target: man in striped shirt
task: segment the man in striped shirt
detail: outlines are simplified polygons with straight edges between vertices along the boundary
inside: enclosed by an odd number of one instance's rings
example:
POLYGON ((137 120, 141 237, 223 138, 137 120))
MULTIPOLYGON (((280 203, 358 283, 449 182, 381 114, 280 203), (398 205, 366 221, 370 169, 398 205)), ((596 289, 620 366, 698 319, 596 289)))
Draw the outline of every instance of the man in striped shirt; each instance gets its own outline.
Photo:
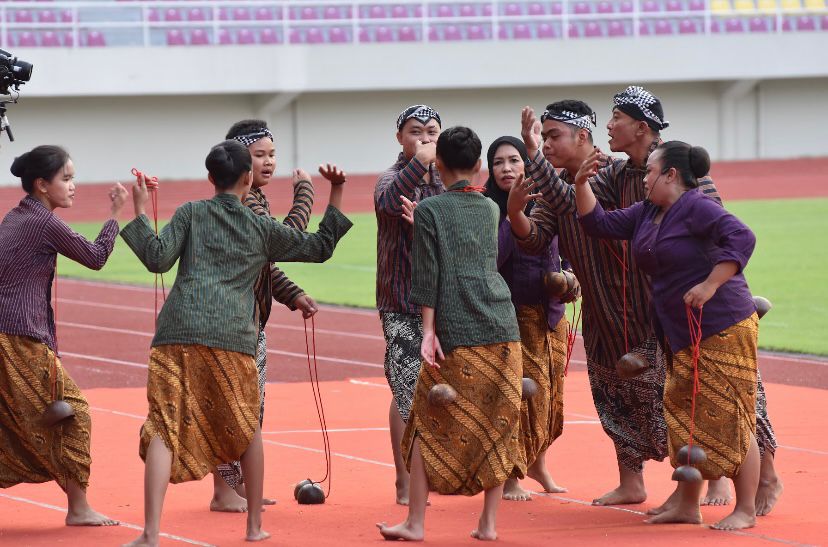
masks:
POLYGON ((403 149, 396 162, 378 178, 374 194, 374 202, 377 221, 377 304, 386 341, 385 372, 393 397, 389 412, 391 439, 396 471, 396 502, 407 506, 409 478, 401 453, 400 445, 413 400, 413 395, 420 369, 420 347, 422 339, 422 324, 419 306, 408 303, 411 287, 411 251, 413 240, 413 228, 403 217, 403 198, 415 202, 443 192, 444 188, 434 165, 437 141, 441 128, 441 119, 438 113, 426 105, 414 105, 405 109, 398 117, 396 138, 403 149))

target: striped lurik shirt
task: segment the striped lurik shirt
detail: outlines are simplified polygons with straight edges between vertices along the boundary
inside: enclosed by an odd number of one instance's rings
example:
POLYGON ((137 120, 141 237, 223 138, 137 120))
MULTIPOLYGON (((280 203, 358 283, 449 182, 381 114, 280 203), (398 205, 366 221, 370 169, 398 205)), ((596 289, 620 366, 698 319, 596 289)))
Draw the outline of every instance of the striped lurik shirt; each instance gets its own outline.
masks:
MULTIPOLYGON (((286 274, 273 263, 263 268, 254 286, 258 314, 261 327, 264 328, 270 314, 273 299, 283 304, 292 310, 296 309, 293 304, 296 298, 304 294, 303 290, 289 279, 286 274)), ((294 194, 293 205, 287 217, 283 220, 283 224, 301 231, 305 231, 309 222, 314 198, 314 190, 311 181, 299 181, 294 188, 294 194)), ((255 188, 245 197, 244 204, 256 214, 262 216, 271 217, 270 204, 261 188, 255 188)))
POLYGON ((401 195, 418 202, 430 196, 441 194, 445 189, 435 168, 423 166, 415 157, 408 161, 401 152, 397 162, 381 174, 376 185, 374 195, 374 203, 377 220, 377 264, 376 291, 377 309, 381 312, 391 312, 420 314, 419 306, 408 301, 411 290, 411 264, 412 228, 402 217, 402 206, 401 195), (430 176, 430 183, 423 180, 427 172, 430 176))
POLYGON ((460 346, 469 347, 520 340, 518 325, 509 287, 497 269, 499 209, 495 203, 478 192, 461 192, 470 182, 462 181, 455 184, 444 194, 423 200, 415 209, 411 303, 435 308, 435 331, 445 354, 460 346))
POLYGON ((257 216, 233 194, 218 194, 211 199, 184 203, 157 237, 147 217, 143 214, 125 226, 121 234, 128 245, 151 272, 166 272, 179 260, 179 266, 175 282, 159 315, 152 346, 171 344, 196 344, 255 355, 259 328, 252 288, 263 267, 269 262, 286 261, 323 262, 331 257, 338 241, 353 225, 338 209, 328 206, 317 233, 309 234, 293 229, 269 217, 257 216))
POLYGON ((90 242, 74 231, 37 199, 27 196, 13 209, 8 213, 0 225, 0 332, 11 335, 31 337, 45 344, 56 352, 56 342, 54 316, 51 304, 51 285, 54 278, 57 254, 63 255, 89 268, 98 270, 103 267, 111 253, 119 230, 117 221, 110 219, 103 226, 95 242, 90 242))
MULTIPOLYGON (((600 359, 604 362, 613 362, 654 334, 650 306, 650 280, 635 264, 629 244, 625 253, 621 241, 592 238, 585 234, 577 219, 574 180, 565 170, 559 176, 539 150, 526 166, 527 175, 535 181, 544 199, 538 201, 530 216, 531 231, 526 239, 519 242, 528 252, 541 253, 557 234, 560 252, 571 264, 582 287, 583 333, 587 353, 590 359, 600 359), (628 345, 624 339, 624 273, 619 259, 625 257, 629 273, 626 282, 628 345)), ((590 181, 592 191, 605 210, 625 208, 646 198, 643 181, 646 170, 631 165, 627 160, 610 159, 607 166, 601 169, 590 181)), ((712 180, 705 176, 701 186, 703 193, 715 199, 719 198, 712 180)))

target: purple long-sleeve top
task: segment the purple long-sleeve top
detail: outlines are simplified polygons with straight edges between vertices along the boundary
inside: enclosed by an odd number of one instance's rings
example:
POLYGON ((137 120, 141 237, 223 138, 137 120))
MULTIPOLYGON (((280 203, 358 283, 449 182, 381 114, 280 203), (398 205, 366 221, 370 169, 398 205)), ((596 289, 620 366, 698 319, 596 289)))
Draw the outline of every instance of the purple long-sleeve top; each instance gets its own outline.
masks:
POLYGON ((688 347, 690 343, 689 327, 683 296, 689 289, 706 280, 715 265, 724 262, 736 262, 739 271, 720 287, 703 307, 702 338, 709 337, 747 318, 756 311, 743 271, 755 247, 755 236, 747 226, 716 202, 697 190, 691 190, 684 193, 668 210, 658 225, 653 221, 661 209, 648 201, 639 202, 627 208, 606 212, 598 202, 591 213, 580 218, 584 230, 593 237, 632 240, 632 252, 638 266, 651 277, 654 310, 672 350, 676 352, 688 347))
POLYGON ((512 301, 515 306, 524 305, 542 305, 546 308, 547 321, 550 329, 554 329, 564 314, 565 306, 559 299, 547 297, 543 287, 543 277, 546 272, 553 271, 560 271, 561 260, 559 254, 556 236, 543 254, 535 255, 529 254, 521 250, 516 241, 507 217, 502 216, 499 224, 498 237, 498 253, 497 264, 499 272, 509 286, 512 301))
POLYGON ((74 231, 36 199, 28 196, 7 214, 0 225, 0 332, 10 335, 31 337, 45 344, 55 352, 56 346, 54 315, 51 305, 51 283, 55 273, 57 254, 61 254, 89 268, 98 270, 103 267, 112 251, 119 231, 118 223, 110 218, 104 225, 95 242, 90 242, 74 231))

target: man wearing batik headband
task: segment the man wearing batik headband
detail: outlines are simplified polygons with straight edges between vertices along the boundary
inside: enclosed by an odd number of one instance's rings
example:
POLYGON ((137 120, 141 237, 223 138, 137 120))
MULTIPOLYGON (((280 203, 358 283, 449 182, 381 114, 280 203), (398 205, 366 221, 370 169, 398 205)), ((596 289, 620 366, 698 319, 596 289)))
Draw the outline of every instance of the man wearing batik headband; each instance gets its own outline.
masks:
POLYGON ((434 165, 437 141, 441 128, 440 114, 427 105, 414 105, 405 109, 398 117, 396 139, 403 148, 395 163, 380 176, 375 187, 374 202, 377 219, 377 275, 376 298, 386 343, 385 372, 393 397, 389 411, 391 440, 396 470, 396 502, 407 506, 409 478, 401 452, 400 445, 412 404, 414 391, 420 370, 420 349, 423 333, 420 307, 409 302, 411 287, 411 252, 413 241, 412 226, 403 218, 404 200, 415 202, 443 192, 444 188, 434 165))

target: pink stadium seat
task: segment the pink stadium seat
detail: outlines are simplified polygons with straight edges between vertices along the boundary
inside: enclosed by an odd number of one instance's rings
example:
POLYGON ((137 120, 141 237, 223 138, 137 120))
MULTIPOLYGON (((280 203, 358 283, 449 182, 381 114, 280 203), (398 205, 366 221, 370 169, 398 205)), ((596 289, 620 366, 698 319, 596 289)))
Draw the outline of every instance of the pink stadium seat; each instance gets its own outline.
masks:
POLYGON ((147 19, 151 22, 155 22, 160 21, 160 15, 158 10, 153 8, 151 8, 148 12, 147 19))
POLYGON ((51 31, 45 31, 41 36, 41 41, 40 45, 43 47, 60 47, 61 43, 59 37, 55 32, 51 31))
POLYGON ((484 3, 482 12, 483 16, 490 17, 493 15, 493 8, 491 4, 485 4, 484 3))
POLYGON ((534 16, 540 15, 544 15, 546 10, 543 5, 537 2, 534 2, 528 5, 528 14, 534 16))
POLYGON ((393 34, 390 28, 383 26, 381 26, 375 29, 375 41, 384 43, 388 42, 392 42, 394 39, 393 34))
POLYGON ((169 46, 177 46, 186 45, 186 41, 184 36, 182 32, 177 29, 171 29, 166 32, 166 44, 169 46))
POLYGON ((614 5, 606 0, 603 0, 597 4, 597 13, 607 14, 608 13, 613 13, 614 9, 614 5))
POLYGON ((230 17, 227 8, 223 7, 221 7, 218 12, 218 16, 219 20, 225 21, 230 19, 230 17))
POLYGON ((726 21, 725 26, 725 31, 729 33, 738 33, 744 31, 742 20, 737 18, 731 18, 726 21))
POLYGON ((513 39, 519 40, 526 39, 531 39, 532 35, 531 30, 528 25, 521 23, 514 25, 512 35, 513 39))
POLYGON ((651 25, 650 27, 649 21, 643 20, 639 21, 638 32, 639 36, 648 36, 652 34, 651 29, 651 25))
POLYGON ((409 26, 404 26, 399 29, 398 34, 398 40, 402 42, 406 42, 417 41, 417 37, 415 29, 409 26))
POLYGON ((182 21, 181 13, 178 9, 170 8, 165 10, 164 15, 164 21, 182 21))
POLYGON ((70 9, 66 9, 61 11, 61 22, 73 22, 74 19, 74 15, 72 10, 70 9))
POLYGON ((54 11, 48 10, 42 10, 38 12, 38 21, 41 23, 57 23, 57 17, 54 11))
POLYGON ((255 37, 252 31, 248 29, 241 29, 237 31, 236 40, 236 44, 244 45, 255 44, 255 37))
POLYGON ((347 31, 341 27, 333 27, 329 29, 328 36, 328 41, 331 43, 345 43, 350 41, 347 31))
POLYGON ((518 16, 522 15, 522 9, 520 5, 515 3, 508 3, 505 7, 504 15, 509 16, 518 16))
POLYGON ((608 22, 607 35, 611 37, 617 37, 626 36, 627 32, 626 28, 622 22, 613 20, 608 22))
POLYGON ((218 43, 221 45, 228 45, 233 44, 232 36, 229 30, 225 28, 221 28, 218 32, 218 43))
POLYGON ((313 20, 318 18, 317 10, 312 7, 308 6, 301 9, 301 19, 306 20, 313 20))
POLYGON ((458 27, 454 25, 450 25, 445 28, 443 34, 443 39, 449 41, 455 41, 463 39, 462 33, 458 27))
POLYGON ((500 26, 498 32, 498 38, 501 40, 509 40, 511 37, 509 31, 509 29, 505 26, 500 26))
POLYGON ((623 13, 629 13, 633 11, 634 7, 633 2, 630 0, 622 0, 619 5, 619 11, 623 13))
POLYGON ((254 18, 259 21, 272 20, 274 19, 274 13, 267 7, 260 7, 255 10, 254 18))
POLYGON ((463 4, 460 8, 460 16, 465 17, 472 17, 477 16, 475 6, 468 4, 463 4))
POLYGON ((63 36, 63 45, 66 47, 73 47, 74 45, 74 37, 72 33, 73 32, 66 32, 63 36))
POLYGON ((563 13, 563 8, 561 3, 559 2, 552 2, 551 5, 551 13, 554 15, 559 15, 563 13))
POLYGON ((750 32, 769 32, 769 27, 768 22, 765 18, 759 17, 752 17, 749 22, 749 28, 750 32))
POLYGON ((568 24, 567 34, 569 38, 579 38, 580 36, 580 30, 578 26, 572 23, 568 24))
POLYGON ((338 6, 327 6, 324 11, 324 19, 341 19, 341 13, 338 6))
POLYGON ((202 9, 198 8, 192 8, 187 11, 187 19, 190 21, 205 21, 207 18, 205 13, 202 9))
POLYGON ((789 18, 784 18, 782 26, 782 30, 785 32, 789 32, 793 31, 793 24, 791 19, 789 18))
POLYGON ((684 6, 680 0, 667 0, 665 6, 665 11, 684 11, 684 6))
POLYGON ((585 24, 584 31, 584 36, 590 38, 599 37, 603 36, 603 30, 599 23, 593 21, 589 21, 585 24))
POLYGON ((259 43, 264 44, 277 44, 281 42, 277 33, 275 29, 271 28, 264 28, 260 31, 259 38, 259 43))
POLYGON ((466 38, 469 40, 483 40, 487 38, 487 34, 483 26, 474 24, 476 25, 470 25, 467 29, 467 33, 466 38))
POLYGON ((203 29, 193 29, 190 33, 190 45, 210 45, 210 38, 208 32, 203 29))
POLYGON ((693 34, 698 33, 698 28, 697 24, 693 21, 688 19, 680 20, 679 29, 679 34, 693 34))
POLYGON ((689 10, 694 11, 704 11, 705 7, 705 0, 689 0, 688 6, 689 10))
POLYGON ((655 35, 666 35, 673 34, 673 28, 669 21, 663 20, 659 20, 655 22, 655 35))
POLYGON ((14 46, 15 44, 14 38, 11 34, 7 34, 6 38, 3 41, 4 46, 9 48, 14 46))
POLYGON ((710 23, 710 32, 713 33, 720 33, 721 31, 721 25, 719 20, 717 19, 712 19, 710 23))
POLYGON ((423 9, 422 5, 415 5, 414 8, 414 17, 417 18, 422 18, 423 16, 423 9))
POLYGON ((816 23, 815 18, 808 15, 804 15, 797 18, 796 27, 798 31, 816 31, 816 23))
POLYGON ((372 5, 369 12, 370 14, 370 18, 384 18, 387 16, 385 6, 379 5, 372 5))
POLYGON ((646 12, 655 12, 660 11, 660 7, 658 3, 654 0, 645 0, 640 4, 641 8, 640 7, 641 11, 646 12))
POLYGON ((17 47, 36 47, 37 43, 35 35, 29 31, 24 31, 18 34, 17 47))
POLYGON ((302 29, 296 28, 291 28, 289 32, 289 43, 294 44, 299 44, 304 43, 304 35, 301 30, 302 29))
POLYGON ((828 31, 828 15, 823 15, 821 18, 821 29, 824 31, 828 31))
POLYGON ((358 36, 359 36, 359 42, 363 43, 367 43, 372 41, 370 33, 368 29, 364 28, 360 28, 358 36))
POLYGON ((403 5, 393 5, 391 15, 394 18, 408 18, 409 16, 407 7, 403 5))
POLYGON ((97 31, 90 31, 86 37, 86 46, 91 47, 102 47, 106 45, 105 37, 101 32, 97 31))
MULTIPOLYGON (((14 21, 18 23, 32 23, 33 19, 32 12, 24 10, 17 10, 14 15, 14 21)), ((34 39, 34 36, 31 37, 34 39)))
POLYGON ((309 44, 317 44, 325 42, 325 38, 321 28, 315 27, 309 27, 306 31, 305 38, 305 42, 309 44))
POLYGON ((437 17, 454 17, 454 12, 451 6, 444 4, 438 6, 436 14, 437 17))
POLYGON ((591 13, 592 9, 591 8, 591 4, 583 1, 579 1, 574 3, 573 8, 573 12, 576 14, 587 14, 591 13))
POLYGON ((248 8, 239 7, 234 9, 232 13, 233 13, 233 20, 250 20, 250 13, 248 8))
POLYGON ((540 39, 549 39, 557 37, 557 33, 554 27, 551 24, 543 22, 545 23, 540 23, 537 27, 537 37, 540 39))
POLYGON ((440 33, 436 27, 429 27, 428 32, 428 40, 433 42, 440 41, 441 39, 440 33))

